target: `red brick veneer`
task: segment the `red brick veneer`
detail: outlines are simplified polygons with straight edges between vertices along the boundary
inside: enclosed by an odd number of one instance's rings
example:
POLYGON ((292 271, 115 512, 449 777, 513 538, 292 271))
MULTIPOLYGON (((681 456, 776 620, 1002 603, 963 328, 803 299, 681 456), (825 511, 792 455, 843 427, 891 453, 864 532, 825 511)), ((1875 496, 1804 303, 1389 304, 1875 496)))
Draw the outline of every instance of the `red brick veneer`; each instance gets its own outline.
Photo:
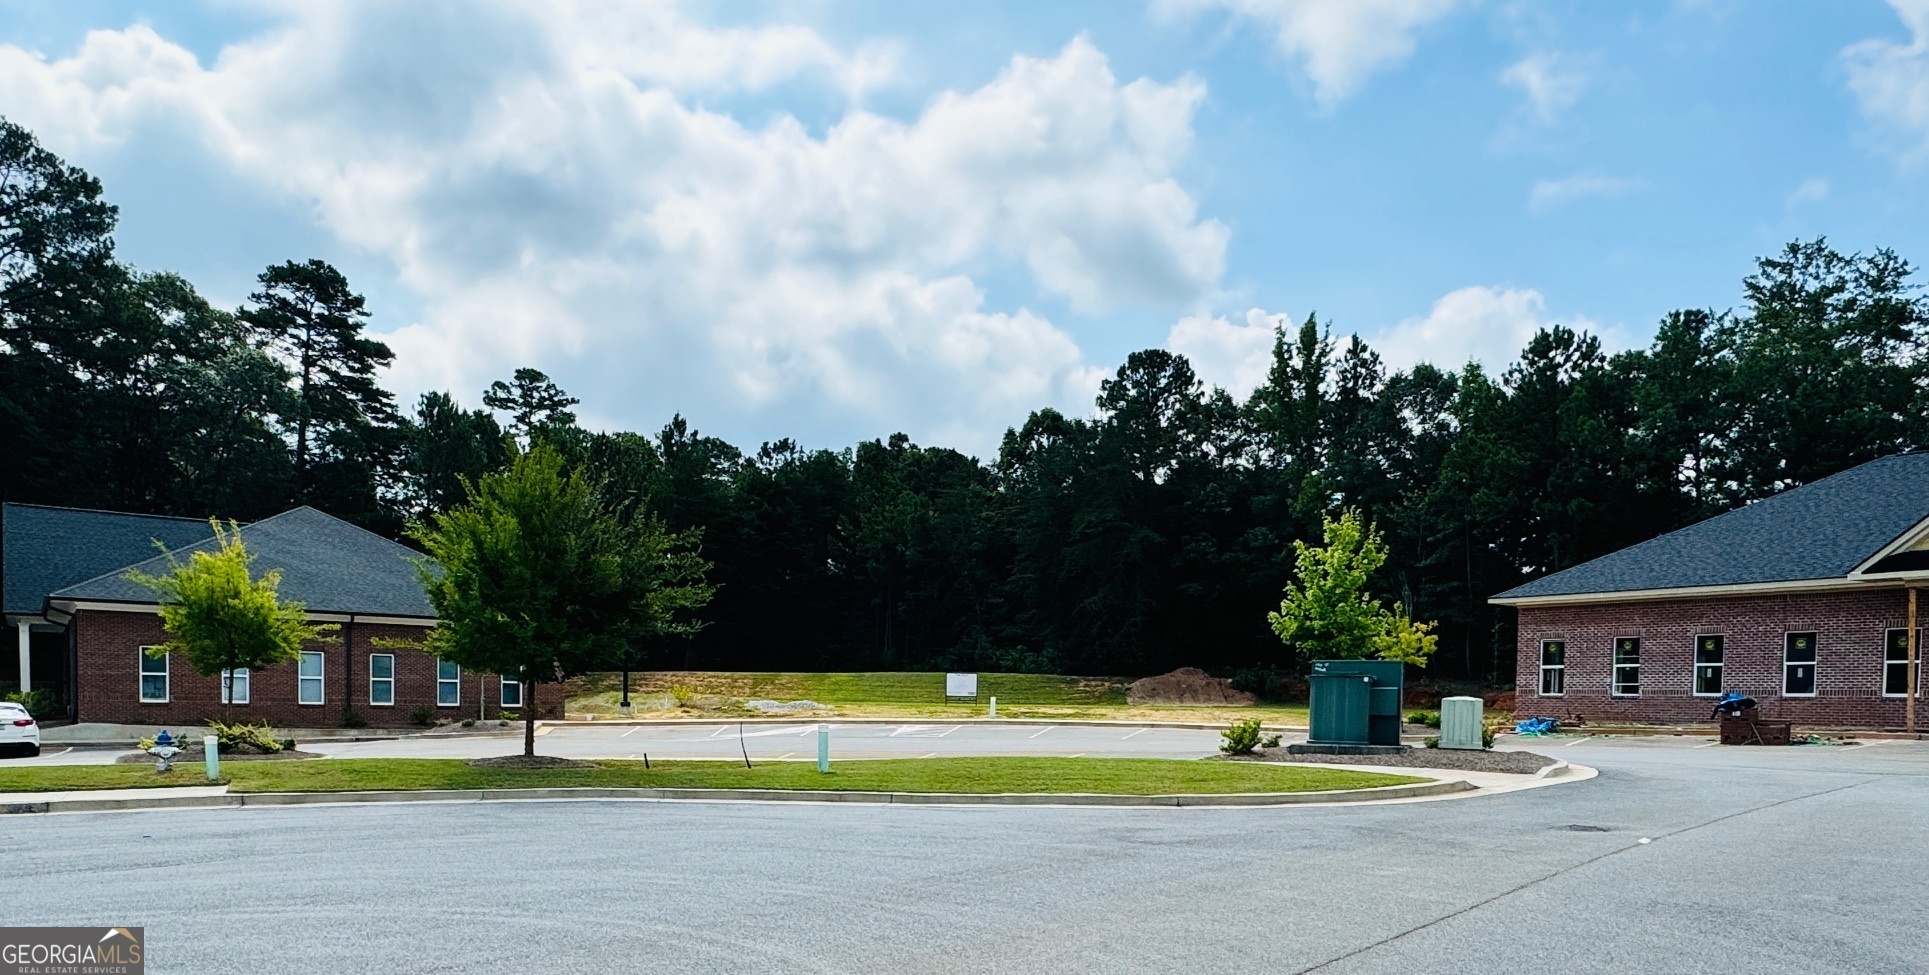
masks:
MULTIPOLYGON (((496 676, 463 671, 459 707, 436 707, 436 660, 422 651, 375 646, 376 639, 419 641, 427 634, 425 628, 360 622, 344 627, 333 640, 312 647, 324 653, 324 699, 322 705, 298 705, 297 664, 289 663, 253 673, 249 704, 222 706, 220 678, 198 676, 179 654, 171 660, 170 700, 166 703, 141 703, 139 692, 139 647, 166 641, 159 617, 152 613, 82 610, 72 619, 78 654, 78 711, 82 722, 194 726, 211 717, 226 721, 267 721, 279 727, 341 727, 344 701, 372 727, 405 727, 418 707, 431 707, 439 718, 498 717, 501 683, 496 676), (394 705, 382 706, 369 704, 368 659, 371 653, 392 653, 395 657, 394 705)), ((564 690, 560 684, 540 686, 537 698, 542 716, 560 716, 564 690)))

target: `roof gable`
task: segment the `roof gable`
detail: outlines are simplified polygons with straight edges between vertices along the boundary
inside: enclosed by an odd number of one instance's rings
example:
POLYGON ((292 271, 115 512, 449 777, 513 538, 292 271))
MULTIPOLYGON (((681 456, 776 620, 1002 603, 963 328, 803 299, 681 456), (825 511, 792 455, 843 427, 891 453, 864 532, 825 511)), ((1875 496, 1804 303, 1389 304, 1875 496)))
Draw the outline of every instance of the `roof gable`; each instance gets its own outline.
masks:
MULTIPOLYGON (((298 601, 311 613, 348 614, 433 619, 435 614, 416 574, 415 563, 424 558, 420 553, 347 522, 306 506, 240 528, 241 540, 254 557, 254 571, 281 570, 279 593, 283 599, 298 601)), ((159 575, 169 570, 168 556, 159 556, 124 566, 54 592, 50 598, 80 601, 154 603, 154 592, 125 578, 130 570, 159 575)), ((178 559, 190 552, 216 548, 211 536, 170 553, 178 559)))
POLYGON ((19 615, 39 615, 49 593, 154 555, 157 542, 168 548, 178 548, 212 536, 207 520, 25 504, 9 503, 0 507, 0 613, 19 615))
POLYGON ((1498 601, 1539 597, 1846 579, 1852 571, 1929 518, 1929 453, 1911 453, 1881 458, 1508 590, 1492 598, 1498 601))

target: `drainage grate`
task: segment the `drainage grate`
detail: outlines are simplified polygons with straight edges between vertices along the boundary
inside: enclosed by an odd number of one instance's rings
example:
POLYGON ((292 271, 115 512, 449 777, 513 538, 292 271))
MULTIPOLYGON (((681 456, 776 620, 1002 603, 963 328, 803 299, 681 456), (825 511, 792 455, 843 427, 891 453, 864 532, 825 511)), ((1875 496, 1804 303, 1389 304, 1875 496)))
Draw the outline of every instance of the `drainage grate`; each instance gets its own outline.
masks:
POLYGON ((1604 833, 1613 831, 1610 827, 1582 824, 1568 824, 1554 828, 1563 831, 1593 833, 1604 833))

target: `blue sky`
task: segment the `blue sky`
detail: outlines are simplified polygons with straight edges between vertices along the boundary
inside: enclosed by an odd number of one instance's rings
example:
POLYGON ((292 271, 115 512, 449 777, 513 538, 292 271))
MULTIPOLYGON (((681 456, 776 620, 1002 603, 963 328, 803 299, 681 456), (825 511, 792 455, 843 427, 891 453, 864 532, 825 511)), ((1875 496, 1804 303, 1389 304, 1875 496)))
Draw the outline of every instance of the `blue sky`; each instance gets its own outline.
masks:
POLYGON ((141 267, 181 271, 220 304, 237 304, 266 263, 321 256, 347 271, 399 353, 389 384, 404 396, 445 387, 466 401, 520 364, 541 367, 582 398, 588 423, 648 430, 680 410, 701 428, 747 445, 784 436, 831 447, 897 430, 983 454, 1033 407, 1087 410, 1095 384, 1131 350, 1162 345, 1190 355, 1206 379, 1243 392, 1263 370, 1270 321, 1314 312, 1375 344, 1391 363, 1504 363, 1533 327, 1559 321, 1596 331, 1613 347, 1643 344, 1668 309, 1733 306, 1752 259, 1800 236, 1927 260, 1924 180, 1929 131, 1929 3, 1518 3, 1441 0, 1194 0, 1035 4, 775 3, 116 3, 0 4, 0 110, 103 179, 122 211, 121 254, 141 267))

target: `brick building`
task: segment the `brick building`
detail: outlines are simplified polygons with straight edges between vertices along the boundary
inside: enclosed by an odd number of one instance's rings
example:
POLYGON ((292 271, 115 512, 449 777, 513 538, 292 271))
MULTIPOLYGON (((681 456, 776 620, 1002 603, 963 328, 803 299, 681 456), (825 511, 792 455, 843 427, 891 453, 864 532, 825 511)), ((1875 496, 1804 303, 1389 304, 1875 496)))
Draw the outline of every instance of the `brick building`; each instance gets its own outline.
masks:
POLYGON ((1517 710, 1522 715, 1649 723, 1706 721, 1720 695, 1735 691, 1757 699, 1768 716, 1824 727, 1901 728, 1912 715, 1920 686, 1920 622, 1916 620, 1915 587, 1929 583, 1929 452, 1889 456, 1511 589, 1491 601, 1518 609, 1517 710))
MULTIPOLYGON (((282 727, 333 727, 357 719, 377 728, 407 726, 423 709, 439 718, 491 717, 525 706, 521 685, 496 675, 470 672, 407 645, 419 644, 436 622, 414 570, 419 553, 309 507, 298 508, 239 528, 257 572, 281 571, 280 596, 304 604, 310 619, 339 627, 330 637, 304 648, 300 661, 233 675, 231 702, 222 677, 198 675, 179 654, 149 654, 146 649, 166 642, 153 592, 125 578, 132 569, 159 575, 169 566, 157 545, 178 556, 215 544, 207 521, 9 503, 0 508, 0 605, 17 636, 16 668, 0 668, 0 686, 51 690, 77 721, 159 726, 197 724, 208 718, 269 722, 282 727)), ((538 686, 540 712, 560 711, 561 686, 538 686)))

